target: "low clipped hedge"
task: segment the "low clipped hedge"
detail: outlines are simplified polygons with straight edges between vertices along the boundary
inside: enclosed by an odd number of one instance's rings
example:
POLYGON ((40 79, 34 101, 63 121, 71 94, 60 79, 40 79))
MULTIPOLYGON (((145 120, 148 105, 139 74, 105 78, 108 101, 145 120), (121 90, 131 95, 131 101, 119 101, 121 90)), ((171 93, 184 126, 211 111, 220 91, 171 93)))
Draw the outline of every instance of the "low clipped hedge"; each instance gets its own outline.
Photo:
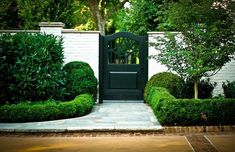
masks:
POLYGON ((151 106, 156 116, 161 124, 162 125, 202 125, 204 124, 201 119, 201 114, 202 112, 206 113, 207 117, 207 125, 235 125, 235 99, 175 99, 167 90, 163 88, 153 87, 149 94, 147 103, 151 106))
POLYGON ((59 119, 75 117, 82 116, 88 113, 92 110, 94 104, 94 100, 92 96, 88 94, 82 94, 78 96, 74 99, 74 100, 66 102, 47 101, 43 102, 38 102, 30 103, 24 102, 17 104, 6 105, 0 106, 0 122, 29 122, 42 121, 59 119))

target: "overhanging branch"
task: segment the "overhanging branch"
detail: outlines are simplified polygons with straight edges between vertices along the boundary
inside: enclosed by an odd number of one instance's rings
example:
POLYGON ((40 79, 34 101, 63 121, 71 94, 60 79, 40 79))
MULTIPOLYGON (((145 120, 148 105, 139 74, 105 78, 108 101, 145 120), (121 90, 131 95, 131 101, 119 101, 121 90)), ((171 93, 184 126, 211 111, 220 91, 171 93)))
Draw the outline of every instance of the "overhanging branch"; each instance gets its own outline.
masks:
POLYGON ((125 3, 131 1, 129 0, 123 0, 123 1, 118 3, 117 5, 113 5, 108 12, 105 17, 106 20, 111 16, 118 10, 122 8, 125 4, 125 3))

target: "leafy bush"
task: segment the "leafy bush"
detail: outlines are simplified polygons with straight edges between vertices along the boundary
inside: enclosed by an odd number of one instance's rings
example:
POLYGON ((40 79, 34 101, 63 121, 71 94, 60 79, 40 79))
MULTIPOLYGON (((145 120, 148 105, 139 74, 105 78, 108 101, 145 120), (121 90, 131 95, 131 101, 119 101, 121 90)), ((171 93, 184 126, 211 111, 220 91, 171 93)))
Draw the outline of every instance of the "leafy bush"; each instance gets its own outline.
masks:
POLYGON ((226 84, 224 81, 222 85, 225 97, 226 98, 235 98, 235 81, 229 82, 228 80, 226 84))
POLYGON ((147 102, 151 107, 155 107, 156 105, 156 104, 165 99, 175 99, 175 97, 170 94, 167 89, 160 87, 152 87, 147 97, 147 102))
POLYGON ((96 97, 97 89, 97 80, 94 75, 94 73, 92 69, 89 65, 88 63, 77 61, 67 63, 64 67, 64 69, 66 73, 66 80, 67 82, 65 87, 68 94, 66 98, 69 100, 72 99, 78 95, 84 93, 88 93, 92 95, 94 97, 96 97))
POLYGON ((145 88, 144 95, 145 101, 148 94, 148 93, 152 87, 162 87, 166 88, 169 92, 177 98, 181 97, 183 95, 181 95, 184 84, 184 80, 177 75, 169 72, 161 72, 163 73, 158 73, 152 76, 148 82, 147 83, 145 88))
POLYGON ((6 58, 0 60, 0 71, 5 71, 0 73, 0 78, 2 81, 0 85, 1 88, 0 99, 3 102, 9 101, 11 102, 27 100, 33 101, 44 100, 51 98, 57 99, 60 98, 64 91, 63 88, 65 81, 63 77, 64 74, 62 70, 63 59, 63 55, 62 40, 52 35, 22 33, 18 33, 14 35, 8 34, 4 34, 0 35, 0 57, 6 58))
MULTIPOLYGON (((199 94, 199 98, 202 99, 212 98, 213 89, 215 88, 217 84, 215 83, 211 83, 209 77, 208 79, 204 79, 200 80, 198 86, 199 94)), ((192 79, 187 79, 185 83, 183 94, 183 98, 187 98, 190 99, 194 98, 194 83, 192 79)))
POLYGON ((18 104, 14 104, 10 105, 8 104, 0 106, 0 122, 25 122, 38 121, 42 121, 58 119, 82 116, 90 112, 92 109, 94 105, 94 100, 92 96, 88 94, 82 94, 79 96, 77 96, 74 100, 66 102, 61 102, 50 100, 43 102, 39 102, 31 103, 23 102, 18 104))
POLYGON ((148 102, 152 108, 161 125, 202 125, 201 117, 200 117, 202 112, 206 113, 208 120, 206 125, 235 125, 235 99, 174 99, 171 94, 167 93, 164 89, 152 87, 150 95, 149 93, 148 102))

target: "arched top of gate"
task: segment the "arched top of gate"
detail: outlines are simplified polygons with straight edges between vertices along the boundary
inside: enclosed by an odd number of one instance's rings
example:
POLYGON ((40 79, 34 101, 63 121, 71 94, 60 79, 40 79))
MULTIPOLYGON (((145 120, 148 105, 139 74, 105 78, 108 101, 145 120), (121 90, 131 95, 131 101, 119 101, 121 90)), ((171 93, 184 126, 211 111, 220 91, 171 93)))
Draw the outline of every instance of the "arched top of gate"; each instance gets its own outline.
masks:
POLYGON ((132 33, 128 32, 117 32, 119 33, 115 33, 110 35, 106 35, 105 38, 105 39, 109 41, 109 40, 113 40, 121 37, 123 38, 127 38, 131 39, 135 41, 142 41, 146 39, 148 37, 146 36, 142 36, 136 35, 132 33))

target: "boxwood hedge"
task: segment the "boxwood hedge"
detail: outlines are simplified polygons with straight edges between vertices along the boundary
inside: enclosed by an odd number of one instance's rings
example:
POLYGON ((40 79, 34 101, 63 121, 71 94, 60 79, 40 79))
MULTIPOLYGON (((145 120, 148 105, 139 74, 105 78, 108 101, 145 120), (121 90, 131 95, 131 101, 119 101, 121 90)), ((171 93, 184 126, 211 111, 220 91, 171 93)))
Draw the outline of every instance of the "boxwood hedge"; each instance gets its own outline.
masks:
POLYGON ((92 110, 94 104, 94 100, 92 96, 88 94, 82 94, 78 96, 77 96, 74 100, 66 102, 62 102, 50 100, 42 102, 24 102, 16 104, 7 104, 0 106, 0 122, 27 122, 42 121, 59 119, 75 117, 82 116, 88 113, 92 110))
POLYGON ((150 92, 147 98, 147 102, 152 108, 155 114, 159 121, 163 125, 202 125, 204 124, 201 119, 201 112, 205 113, 207 117, 207 125, 235 125, 235 99, 175 99, 165 88, 152 87, 150 92))

